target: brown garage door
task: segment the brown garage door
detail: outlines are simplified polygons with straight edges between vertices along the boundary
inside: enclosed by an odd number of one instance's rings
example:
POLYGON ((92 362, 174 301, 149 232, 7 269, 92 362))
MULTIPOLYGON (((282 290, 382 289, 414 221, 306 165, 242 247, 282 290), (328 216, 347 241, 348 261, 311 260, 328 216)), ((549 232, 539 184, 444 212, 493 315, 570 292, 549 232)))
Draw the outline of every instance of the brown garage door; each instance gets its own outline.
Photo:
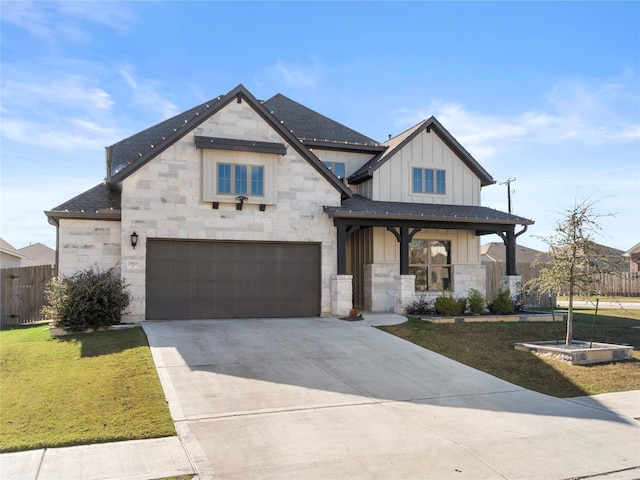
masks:
POLYGON ((320 244, 303 243, 208 242, 204 241, 150 240, 147 244, 146 317, 150 320, 175 319, 187 319, 316 316, 320 314, 320 244))

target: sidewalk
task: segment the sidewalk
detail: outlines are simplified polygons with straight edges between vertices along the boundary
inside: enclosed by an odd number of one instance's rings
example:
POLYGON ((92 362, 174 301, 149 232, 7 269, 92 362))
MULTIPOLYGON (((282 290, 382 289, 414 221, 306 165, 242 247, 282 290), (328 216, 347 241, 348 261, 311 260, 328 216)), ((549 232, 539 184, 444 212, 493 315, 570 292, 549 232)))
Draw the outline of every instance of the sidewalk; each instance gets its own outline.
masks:
POLYGON ((167 437, 156 439, 129 441, 60 448, 55 448, 0 454, 0 479, 5 480, 95 480, 102 479, 115 480, 133 479, 137 480, 158 479, 179 475, 191 474, 195 471, 184 448, 178 437, 167 437))

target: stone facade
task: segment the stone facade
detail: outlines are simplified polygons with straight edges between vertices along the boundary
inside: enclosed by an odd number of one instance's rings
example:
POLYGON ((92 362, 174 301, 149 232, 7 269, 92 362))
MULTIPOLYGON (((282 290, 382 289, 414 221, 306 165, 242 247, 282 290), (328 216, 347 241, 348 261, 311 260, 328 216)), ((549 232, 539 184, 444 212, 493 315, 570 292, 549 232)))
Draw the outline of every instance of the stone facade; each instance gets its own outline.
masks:
POLYGON ((407 305, 409 305, 413 300, 415 293, 415 275, 394 275, 393 279, 396 285, 394 309, 394 313, 403 314, 407 305))
POLYGON ((352 281, 353 277, 350 275, 335 275, 331 277, 331 295, 332 303, 331 314, 335 316, 347 316, 352 308, 353 306, 353 290, 352 281))
MULTIPOLYGON (((202 167, 204 155, 219 155, 225 162, 236 157, 236 152, 216 151, 205 151, 195 148, 194 135, 214 135, 214 128, 223 128, 224 136, 282 143, 282 139, 247 103, 232 103, 123 181, 121 199, 122 275, 130 285, 132 296, 128 321, 144 321, 145 307, 145 264, 147 239, 169 239, 310 242, 321 244, 321 312, 328 315, 331 311, 331 278, 337 271, 335 259, 336 245, 335 228, 322 208, 326 205, 340 205, 341 194, 289 145, 286 155, 270 155, 274 172, 270 181, 274 181, 275 205, 267 205, 265 212, 250 201, 244 205, 242 210, 237 210, 235 197, 230 197, 229 203, 221 203, 217 209, 213 209, 211 202, 202 202, 202 167), (140 236, 136 250, 130 247, 129 237, 134 230, 140 236)), ((251 158, 252 153, 243 153, 244 158, 251 158)))
MULTIPOLYGON (((120 222, 114 221, 63 219, 60 222, 58 247, 59 263, 59 275, 70 275, 78 271, 97 266, 102 269, 114 268, 121 270, 121 246, 122 238, 120 222)), ((130 238, 125 239, 130 245, 130 238)))
POLYGON ((399 271, 399 267, 397 263, 393 264, 387 263, 383 264, 379 263, 377 264, 367 264, 363 266, 364 307, 366 311, 393 311, 395 307, 395 298, 396 284, 394 280, 394 276, 399 271))

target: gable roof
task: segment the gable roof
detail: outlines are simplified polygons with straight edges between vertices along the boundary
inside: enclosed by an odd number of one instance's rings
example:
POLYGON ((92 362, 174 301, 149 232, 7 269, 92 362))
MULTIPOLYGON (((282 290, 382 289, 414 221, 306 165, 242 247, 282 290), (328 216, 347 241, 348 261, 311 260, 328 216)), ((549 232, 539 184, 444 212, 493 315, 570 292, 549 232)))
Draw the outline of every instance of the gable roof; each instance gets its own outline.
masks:
POLYGON ((291 131, 302 143, 312 146, 347 146, 372 147, 375 152, 385 148, 380 143, 360 133, 310 109, 296 102, 281 94, 277 94, 264 102, 264 106, 279 120, 292 127, 291 131))
POLYGON ((109 166, 109 183, 119 183, 159 154, 175 143, 231 102, 236 101, 245 101, 305 159, 331 184, 345 197, 351 196, 351 190, 339 179, 305 146, 300 142, 292 132, 284 125, 284 121, 277 118, 241 84, 224 96, 220 96, 207 103, 200 105, 134 135, 107 148, 107 162, 109 166))
POLYGON ((384 143, 388 148, 372 159, 365 165, 350 176, 348 180, 350 184, 358 184, 372 178, 374 172, 390 159, 407 144, 423 131, 433 131, 474 173, 481 180, 481 186, 493 185, 495 181, 491 176, 442 125, 435 117, 432 116, 384 143))
POLYGON ((16 259, 20 259, 24 257, 17 249, 7 242, 1 238, 0 239, 0 252, 7 255, 15 257, 16 259))
POLYGON ((55 259, 56 255, 55 250, 41 243, 36 243, 19 249, 20 253, 24 255, 24 259, 21 260, 21 265, 27 266, 46 265, 52 265, 56 263, 55 259))

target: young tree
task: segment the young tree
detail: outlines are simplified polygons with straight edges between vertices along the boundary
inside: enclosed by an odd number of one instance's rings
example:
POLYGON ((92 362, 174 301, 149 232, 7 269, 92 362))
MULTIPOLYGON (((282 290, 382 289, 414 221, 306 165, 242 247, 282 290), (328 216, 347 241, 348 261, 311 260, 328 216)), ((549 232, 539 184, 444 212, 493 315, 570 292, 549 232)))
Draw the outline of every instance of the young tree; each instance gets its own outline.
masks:
POLYGON ((568 289, 569 304, 567 318, 566 345, 571 345, 573 338, 573 301, 577 289, 593 294, 599 292, 600 282, 603 273, 610 273, 613 268, 610 264, 597 250, 597 245, 593 240, 594 236, 603 232, 598 219, 613 214, 598 214, 595 210, 596 201, 584 201, 565 211, 564 215, 558 222, 554 234, 547 238, 541 238, 548 246, 549 264, 542 269, 538 277, 528 282, 525 287, 540 293, 549 292, 558 292, 559 288, 568 289))

